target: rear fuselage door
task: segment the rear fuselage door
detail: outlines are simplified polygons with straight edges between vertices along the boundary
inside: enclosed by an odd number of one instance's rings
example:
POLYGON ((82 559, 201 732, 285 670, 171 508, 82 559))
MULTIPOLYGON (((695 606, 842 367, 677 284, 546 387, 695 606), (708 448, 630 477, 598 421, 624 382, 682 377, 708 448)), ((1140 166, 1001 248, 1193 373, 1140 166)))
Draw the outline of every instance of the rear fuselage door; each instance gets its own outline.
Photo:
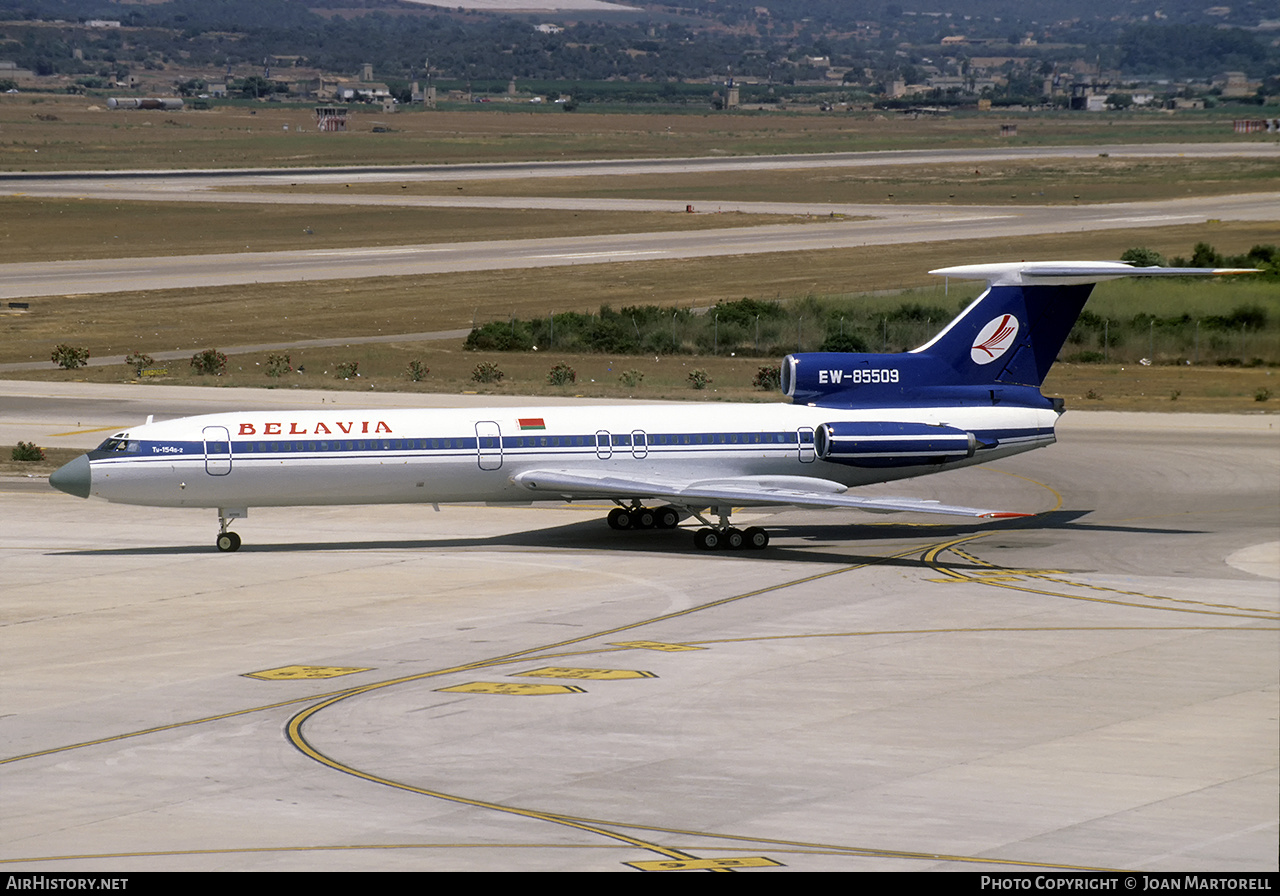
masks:
POLYGON ((230 437, 227 428, 220 426, 209 426, 203 428, 204 451, 206 472, 210 475, 220 476, 230 474, 232 461, 230 437))
POLYGON ((797 432, 798 440, 798 458, 801 463, 811 463, 815 461, 816 457, 814 437, 814 430, 810 427, 800 427, 797 432))

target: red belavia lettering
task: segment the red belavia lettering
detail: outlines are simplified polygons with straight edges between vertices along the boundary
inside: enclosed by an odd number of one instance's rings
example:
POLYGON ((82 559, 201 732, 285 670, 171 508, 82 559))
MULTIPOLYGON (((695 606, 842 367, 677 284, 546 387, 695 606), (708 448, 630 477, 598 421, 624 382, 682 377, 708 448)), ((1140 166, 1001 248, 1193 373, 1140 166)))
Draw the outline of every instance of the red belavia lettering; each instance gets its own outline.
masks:
POLYGON ((227 413, 151 423, 123 430, 51 475, 52 486, 73 495, 148 506, 218 509, 217 549, 234 552, 241 544, 229 521, 246 516, 249 507, 386 503, 501 502, 608 500, 618 505, 607 518, 614 529, 673 528, 689 516, 703 522, 694 539, 698 548, 764 548, 770 538, 762 528, 734 529, 729 520, 734 506, 791 505, 887 512, 909 511, 991 518, 1024 516, 1015 511, 949 505, 907 498, 863 497, 848 493, 850 488, 982 463, 1051 444, 1062 402, 1043 397, 1040 386, 1096 282, 1119 277, 1246 273, 1238 270, 1137 268, 1118 262, 1038 262, 963 266, 938 270, 935 275, 986 280, 989 288, 933 339, 915 350, 898 354, 814 353, 788 355, 782 362, 782 388, 789 401, 774 405, 697 404, 456 410, 363 411, 350 414, 257 412, 227 413))
POLYGON ((311 435, 363 435, 384 433, 391 434, 391 429, 384 420, 359 420, 335 421, 316 420, 305 424, 297 421, 280 422, 268 421, 240 422, 237 436, 311 435))

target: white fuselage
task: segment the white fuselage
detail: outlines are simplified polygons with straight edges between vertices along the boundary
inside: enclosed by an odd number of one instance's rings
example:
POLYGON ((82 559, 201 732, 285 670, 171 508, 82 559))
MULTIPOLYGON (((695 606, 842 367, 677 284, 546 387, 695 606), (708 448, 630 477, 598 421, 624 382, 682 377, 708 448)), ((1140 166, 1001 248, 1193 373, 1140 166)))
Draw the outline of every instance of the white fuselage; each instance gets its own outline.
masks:
POLYGON ((228 507, 477 501, 521 503, 562 496, 536 493, 512 478, 531 470, 590 473, 686 482, 740 476, 781 476, 823 479, 851 486, 903 478, 983 462, 1052 443, 1054 411, 1019 407, 911 408, 848 410, 785 404, 698 404, 686 404, 442 410, 244 412, 193 417, 135 427, 117 434, 118 448, 92 453, 90 494, 110 501, 155 506, 228 507), (813 433, 823 423, 887 420, 944 425, 974 432, 984 444, 971 457, 938 465, 863 467, 825 461, 815 456, 813 433))

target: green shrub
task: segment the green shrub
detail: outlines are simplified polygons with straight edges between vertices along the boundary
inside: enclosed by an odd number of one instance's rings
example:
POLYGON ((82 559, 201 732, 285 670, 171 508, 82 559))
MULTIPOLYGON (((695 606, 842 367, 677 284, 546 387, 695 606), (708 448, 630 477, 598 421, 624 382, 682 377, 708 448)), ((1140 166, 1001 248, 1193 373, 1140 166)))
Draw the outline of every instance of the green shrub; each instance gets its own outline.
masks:
POLYGON ((286 353, 272 353, 267 356, 266 362, 265 373, 269 377, 277 378, 292 371, 291 361, 290 356, 286 353))
POLYGON ((1262 402, 1269 400, 1273 393, 1268 389, 1264 388, 1260 388, 1255 391, 1254 397, 1255 401, 1262 402))
POLYGON ((89 348, 85 347, 76 347, 65 343, 55 346, 50 359, 64 369, 74 369, 85 366, 90 356, 89 348))
POLYGON ((141 377, 144 369, 154 366, 155 362, 151 356, 141 352, 135 352, 126 356, 125 363, 133 368, 136 376, 141 377))
POLYGON ((909 302, 885 314, 886 319, 891 322, 906 322, 925 323, 941 325, 951 320, 956 315, 938 306, 929 306, 914 302, 909 302))
POLYGON ((500 381, 504 377, 504 373, 500 370, 494 362, 483 362, 475 367, 470 378, 475 382, 480 383, 492 383, 500 381))
POLYGON ((786 318, 787 312, 778 302, 756 300, 745 298, 737 301, 717 303, 713 310, 712 315, 718 318, 721 325, 735 324, 745 330, 754 326, 757 319, 771 320, 786 318))
POLYGON ((576 373, 573 368, 564 363, 559 363, 548 372, 547 377, 547 382, 552 385, 561 386, 567 385, 576 382, 576 373))
POLYGON ((421 360, 416 359, 409 362, 407 369, 407 375, 410 380, 414 382, 419 382, 424 379, 429 372, 429 368, 424 365, 421 360))
POLYGON ((348 379, 358 376, 358 362, 340 362, 335 365, 335 375, 337 378, 348 379))
POLYGON ((753 386, 762 391, 773 391, 779 389, 781 385, 781 372, 780 368, 772 366, 762 366, 758 370, 753 380, 753 386))
POLYGON ((696 390, 704 390, 712 382, 711 378, 705 369, 698 368, 689 373, 687 378, 691 385, 696 390))
POLYGON ((619 375, 619 380, 625 387, 634 388, 640 385, 644 378, 644 373, 636 369, 628 369, 619 375))
POLYGON ((1268 315, 1265 308, 1256 304, 1236 306, 1228 315, 1211 315, 1203 318, 1203 324, 1206 328, 1231 331, 1250 330, 1261 330, 1265 328, 1268 322, 1268 315))
POLYGON ((837 333, 828 335, 820 346, 818 350, 822 352, 858 353, 867 351, 867 346, 864 340, 855 335, 837 333))
POLYGON ((227 356, 213 348, 209 348, 193 355, 190 363, 192 368, 200 375, 210 374, 215 375, 220 375, 224 373, 227 365, 227 356))
POLYGON ((37 462, 45 460, 45 455, 42 449, 33 443, 19 441, 16 446, 11 450, 11 458, 14 461, 25 462, 37 462))
POLYGON ((523 321, 492 322, 473 329, 464 342, 464 348, 468 350, 493 351, 529 351, 534 344, 529 325, 523 321))
POLYGON ((1162 255, 1155 250, 1145 247, 1135 247, 1126 250, 1120 257, 1120 261, 1129 263, 1139 267, 1164 266, 1165 261, 1162 255))
POLYGON ((1204 242, 1199 242, 1194 246, 1190 266, 1205 268, 1215 268, 1224 266, 1224 257, 1209 244, 1204 242))

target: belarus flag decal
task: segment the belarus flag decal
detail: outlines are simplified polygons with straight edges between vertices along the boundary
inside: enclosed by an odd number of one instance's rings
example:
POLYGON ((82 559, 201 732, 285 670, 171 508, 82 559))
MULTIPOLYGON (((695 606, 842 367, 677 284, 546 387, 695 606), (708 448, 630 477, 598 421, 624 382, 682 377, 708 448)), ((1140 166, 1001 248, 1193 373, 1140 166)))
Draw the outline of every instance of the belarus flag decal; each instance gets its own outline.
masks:
POLYGON ((521 431, 538 430, 546 430, 544 418, 518 418, 519 427, 521 431))

